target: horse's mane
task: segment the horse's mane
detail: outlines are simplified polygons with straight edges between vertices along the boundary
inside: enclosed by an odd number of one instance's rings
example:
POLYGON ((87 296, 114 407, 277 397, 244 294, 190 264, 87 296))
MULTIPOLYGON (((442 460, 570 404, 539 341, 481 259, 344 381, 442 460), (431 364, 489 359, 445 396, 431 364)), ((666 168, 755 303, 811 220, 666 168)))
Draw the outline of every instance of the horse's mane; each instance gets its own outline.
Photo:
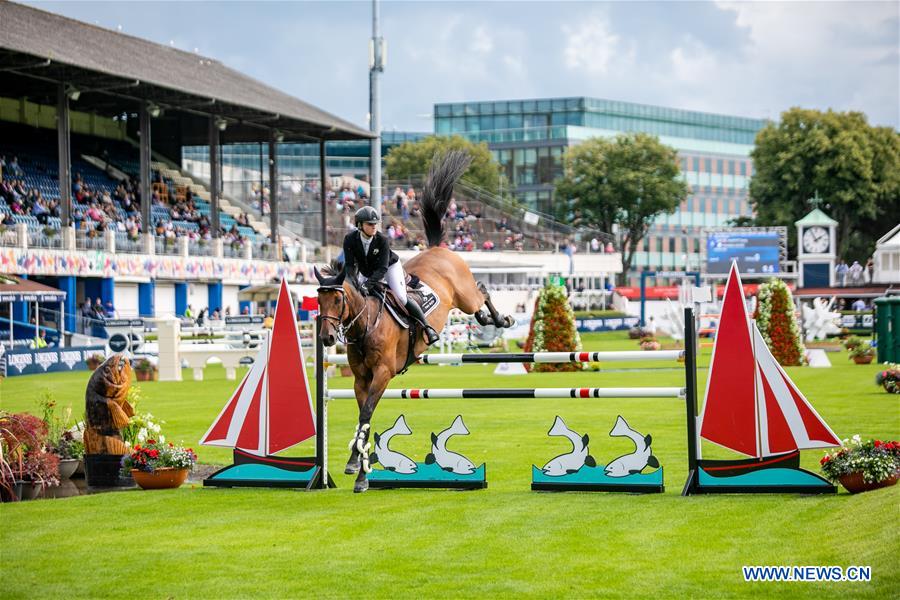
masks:
POLYGON ((429 247, 439 246, 445 238, 444 217, 452 197, 454 185, 470 165, 472 159, 468 153, 463 151, 450 151, 445 154, 433 159, 430 170, 424 185, 422 204, 422 214, 426 237, 429 247))

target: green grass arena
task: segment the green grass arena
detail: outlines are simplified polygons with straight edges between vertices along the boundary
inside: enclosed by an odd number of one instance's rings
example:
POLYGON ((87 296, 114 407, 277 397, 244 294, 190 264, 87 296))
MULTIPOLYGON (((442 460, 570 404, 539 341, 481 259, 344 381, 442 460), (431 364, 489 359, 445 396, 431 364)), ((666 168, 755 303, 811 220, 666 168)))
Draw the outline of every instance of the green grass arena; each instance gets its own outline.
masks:
MULTIPOLYGON (((372 422, 375 432, 388 428, 402 412, 414 434, 395 439, 394 448, 419 461, 428 453, 430 434, 446 427, 461 413, 472 435, 452 438, 451 448, 487 466, 487 491, 378 490, 352 495, 352 477, 342 473, 357 415, 354 400, 335 400, 329 403, 329 467, 339 489, 319 492, 265 489, 209 489, 196 484, 169 491, 131 491, 1 505, 2 598, 92 597, 114 595, 138 598, 257 597, 372 595, 381 598, 436 596, 503 597, 731 597, 788 595, 799 597, 897 597, 900 586, 897 529, 900 487, 855 495, 795 496, 785 495, 680 497, 687 461, 684 402, 673 399, 382 400, 372 422), (607 436, 619 413, 639 432, 653 434, 653 450, 665 470, 666 493, 646 496, 599 493, 540 493, 529 491, 532 467, 568 450, 565 440, 545 435, 557 414, 574 430, 591 435, 590 451, 601 464, 631 450, 630 441, 607 436), (872 582, 744 583, 741 568, 746 565, 871 565, 872 582)), ((873 383, 878 366, 856 366, 842 353, 829 353, 833 369, 787 368, 788 373, 837 435, 896 439, 900 430, 900 403, 873 383)), ((494 377, 494 366, 416 366, 390 386, 413 388, 493 387, 682 386, 684 369, 676 363, 611 363, 601 372, 494 377)), ((163 420, 168 440, 193 444, 203 463, 229 464, 230 450, 195 446, 236 387, 218 367, 208 367, 203 382, 193 382, 187 369, 182 383, 142 383, 139 409, 163 420)), ((4 410, 37 412, 39 400, 48 389, 58 403, 81 415, 88 372, 7 378, 0 383, 0 405, 4 410)), ((584 350, 635 349, 624 333, 584 335, 584 350)), ((702 348, 698 376, 701 401, 710 349, 702 348)), ((821 452, 804 451, 802 466, 817 473, 821 452)), ((733 456, 704 442, 704 457, 733 456)), ((310 454, 314 446, 307 442, 285 454, 310 454)), ((350 378, 333 378, 329 385, 350 388, 350 378)))

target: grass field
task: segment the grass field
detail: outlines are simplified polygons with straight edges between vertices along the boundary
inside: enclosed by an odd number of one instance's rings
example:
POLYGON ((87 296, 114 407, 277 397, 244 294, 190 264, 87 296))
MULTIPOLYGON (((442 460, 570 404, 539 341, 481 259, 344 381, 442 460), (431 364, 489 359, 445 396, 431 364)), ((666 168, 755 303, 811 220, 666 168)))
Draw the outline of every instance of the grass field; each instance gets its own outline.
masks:
MULTIPOLYGON (((352 478, 341 473, 357 413, 354 401, 335 400, 329 405, 330 467, 340 489, 313 493, 259 489, 204 489, 196 485, 163 492, 134 491, 0 505, 1 597, 8 598, 119 596, 142 598, 334 596, 417 597, 427 596, 648 597, 770 596, 811 597, 896 597, 900 594, 899 487, 853 496, 846 493, 825 497, 763 496, 679 497, 687 470, 684 403, 667 399, 595 400, 384 400, 376 413, 375 430, 385 429, 403 412, 414 434, 395 441, 395 448, 419 460, 428 452, 430 433, 447 427, 455 415, 463 414, 472 435, 453 438, 452 448, 487 466, 489 489, 475 492, 394 490, 352 495, 352 478), (628 442, 606 436, 619 413, 637 430, 654 435, 653 448, 665 470, 666 494, 652 496, 536 493, 529 491, 530 469, 567 449, 562 440, 545 436, 557 413, 576 431, 590 433, 592 453, 601 463, 629 451, 628 442), (868 565, 873 569, 870 583, 744 583, 741 565, 868 565)), ((792 368, 787 371, 838 435, 900 438, 900 404, 873 384, 876 366, 855 366, 843 354, 830 354, 833 369, 792 368)), ((416 367, 393 383, 395 387, 541 387, 681 385, 684 373, 674 364, 660 364, 661 370, 633 371, 620 362, 605 372, 494 377, 492 366, 416 367)), ((165 420, 169 439, 195 444, 235 387, 219 368, 209 367, 204 382, 140 383, 144 401, 140 408, 165 420)), ((87 372, 10 378, 0 383, 0 405, 5 411, 34 410, 45 389, 81 414, 87 372)), ((619 334, 585 335, 585 350, 632 349, 636 344, 619 334)), ((201 462, 227 464, 231 455, 224 449, 198 448, 201 462)), ((806 451, 803 466, 817 472, 819 452, 806 451)), ((704 444, 706 456, 726 455, 704 444)), ((699 378, 702 391, 707 371, 701 367, 699 378)), ((306 444, 288 454, 304 454, 306 444)))

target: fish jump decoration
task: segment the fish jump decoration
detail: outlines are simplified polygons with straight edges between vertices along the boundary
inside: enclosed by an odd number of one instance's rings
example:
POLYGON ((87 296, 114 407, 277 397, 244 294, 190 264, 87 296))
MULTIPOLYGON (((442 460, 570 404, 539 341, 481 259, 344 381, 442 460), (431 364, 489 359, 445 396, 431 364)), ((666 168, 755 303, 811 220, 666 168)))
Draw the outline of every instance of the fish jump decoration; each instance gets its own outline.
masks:
POLYGON ((407 436, 412 434, 404 415, 400 415, 390 428, 380 433, 375 433, 373 451, 368 457, 370 488, 400 488, 404 487, 427 488, 480 489, 488 487, 485 477, 486 468, 484 464, 477 467, 472 461, 460 453, 449 450, 446 445, 452 436, 470 434, 461 415, 456 417, 450 426, 437 434, 431 433, 431 447, 423 462, 417 462, 402 453, 390 448, 391 441, 397 436, 407 436), (378 464, 382 468, 373 468, 378 464))
POLYGON ((568 427, 560 416, 556 417, 547 435, 554 437, 565 437, 572 445, 572 450, 553 458, 540 468, 532 466, 532 490, 543 491, 608 491, 642 493, 658 493, 664 491, 662 469, 652 450, 652 436, 642 434, 631 428, 622 416, 618 417, 609 435, 614 438, 621 437, 629 439, 634 445, 634 450, 615 459, 604 465, 598 464, 589 449, 589 434, 581 435, 568 427))

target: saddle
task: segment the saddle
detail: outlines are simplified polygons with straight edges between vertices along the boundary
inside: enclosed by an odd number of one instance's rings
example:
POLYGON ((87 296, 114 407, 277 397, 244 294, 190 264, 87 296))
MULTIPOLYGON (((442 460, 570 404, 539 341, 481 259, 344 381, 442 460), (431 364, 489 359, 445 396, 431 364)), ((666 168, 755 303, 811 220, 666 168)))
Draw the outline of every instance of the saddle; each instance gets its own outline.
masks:
MULTIPOLYGON (((408 297, 419 305, 426 318, 438 306, 439 302, 437 295, 429 286, 414 275, 407 274, 406 284, 408 297)), ((384 292, 385 307, 395 321, 404 329, 409 329, 413 321, 410 317, 405 307, 387 287, 384 292)))
MULTIPOLYGON (((388 312, 401 328, 408 330, 409 338, 407 357, 403 368, 399 374, 405 373, 409 366, 416 361, 415 347, 416 341, 421 334, 421 329, 417 322, 411 318, 403 303, 399 301, 388 287, 378 294, 384 301, 384 305, 388 312)), ((436 293, 416 276, 407 274, 406 284, 408 297, 419 305, 426 317, 437 308, 439 301, 436 293)))

